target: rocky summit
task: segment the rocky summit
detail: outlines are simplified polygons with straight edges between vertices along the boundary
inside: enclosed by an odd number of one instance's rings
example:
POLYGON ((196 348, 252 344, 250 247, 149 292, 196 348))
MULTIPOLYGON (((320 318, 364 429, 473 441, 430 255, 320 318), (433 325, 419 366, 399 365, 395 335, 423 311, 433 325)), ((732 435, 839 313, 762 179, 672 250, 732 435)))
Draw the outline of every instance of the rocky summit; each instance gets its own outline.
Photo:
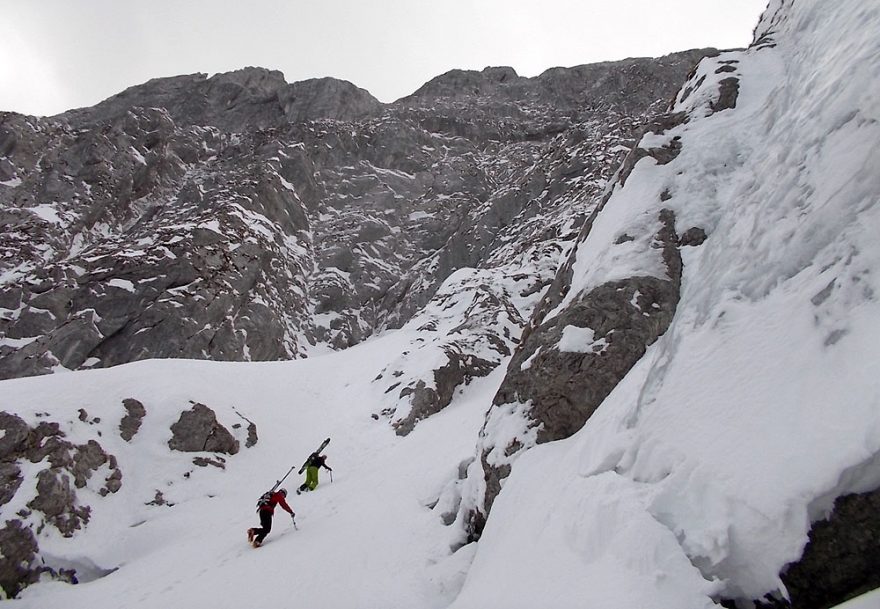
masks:
POLYGON ((255 67, 209 77, 203 74, 157 79, 131 88, 95 106, 45 118, 0 114, 0 379, 109 366, 149 358, 187 358, 242 361, 300 358, 321 350, 347 348, 384 329, 400 327, 421 314, 426 329, 438 324, 443 283, 456 272, 456 286, 473 294, 473 308, 449 323, 471 327, 467 335, 429 340, 454 370, 442 389, 433 378, 391 377, 417 404, 412 412, 392 414, 401 434, 421 415, 442 406, 451 387, 492 369, 501 360, 476 353, 508 354, 537 302, 636 136, 664 110, 696 62, 712 50, 693 50, 656 59, 636 59, 551 70, 531 79, 503 67, 448 72, 395 103, 383 104, 350 83, 326 78, 287 84, 281 73, 255 67))

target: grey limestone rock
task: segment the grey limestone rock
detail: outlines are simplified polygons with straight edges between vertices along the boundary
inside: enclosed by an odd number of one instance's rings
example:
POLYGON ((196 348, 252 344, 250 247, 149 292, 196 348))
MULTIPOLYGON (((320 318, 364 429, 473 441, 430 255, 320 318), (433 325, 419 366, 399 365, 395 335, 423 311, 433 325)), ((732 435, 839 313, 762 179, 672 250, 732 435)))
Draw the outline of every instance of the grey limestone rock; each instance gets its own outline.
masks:
POLYGON ((398 435, 406 435, 414 429, 417 422, 437 413, 450 404, 456 389, 476 377, 485 376, 497 366, 497 362, 492 362, 471 354, 465 354, 451 346, 443 350, 448 362, 433 371, 434 387, 427 387, 424 380, 419 380, 414 387, 407 387, 401 390, 400 397, 410 397, 411 409, 408 415, 394 422, 394 427, 398 435))
POLYGON ((6 504, 14 497, 22 482, 21 470, 16 463, 0 460, 0 506, 6 504))
POLYGON ((0 504, 10 501, 21 486, 21 472, 17 463, 24 460, 34 463, 46 462, 46 467, 37 473, 37 495, 27 504, 30 509, 42 514, 44 521, 54 526, 65 536, 71 536, 78 529, 87 524, 90 516, 90 506, 80 504, 76 491, 85 487, 95 472, 106 465, 112 472, 102 483, 99 492, 104 495, 117 491, 121 486, 122 474, 114 455, 108 453, 94 440, 78 445, 68 441, 56 422, 43 421, 33 428, 15 414, 0 412, 0 429, 5 432, 0 441, 0 471, 4 479, 4 491, 0 496, 0 504))
POLYGON ((203 404, 197 403, 190 409, 182 412, 177 422, 171 426, 172 437, 168 443, 170 449, 186 452, 217 452, 229 454, 236 454, 239 449, 239 443, 229 431, 217 421, 216 414, 213 410, 203 404))
POLYGON ((8 598, 14 598, 23 588, 39 579, 42 570, 37 557, 38 545, 32 531, 22 525, 19 519, 6 520, 4 526, 0 530, 0 586, 8 598))
POLYGON ((245 447, 249 448, 256 445, 258 441, 257 427, 255 423, 249 422, 247 429, 247 438, 245 443, 245 447))
POLYGON ((25 446, 29 436, 30 429, 26 422, 16 415, 6 412, 0 410, 0 429, 3 433, 0 437, 0 461, 9 461, 13 460, 21 453, 25 446))
POLYGON ((713 111, 718 112, 736 107, 736 103, 739 92, 739 79, 734 77, 728 77, 719 82, 719 96, 717 101, 712 102, 711 107, 713 111))
POLYGON ((705 230, 699 227, 692 227, 684 232, 681 237, 680 242, 680 246, 698 246, 703 244, 707 238, 705 230))
POLYGON ((47 522, 53 525, 66 537, 71 537, 77 529, 88 523, 91 511, 89 506, 77 505, 76 495, 70 483, 70 476, 63 470, 53 468, 41 470, 37 476, 37 496, 27 504, 29 508, 42 512, 45 516, 47 522))
POLYGON ((489 273, 470 272, 456 274, 458 281, 444 285, 432 299, 429 307, 413 320, 419 334, 412 348, 390 363, 374 381, 385 387, 385 393, 396 397, 384 411, 399 435, 409 434, 420 421, 439 412, 451 403, 455 395, 463 390, 475 379, 488 375, 512 352, 524 322, 508 291, 492 284, 489 273), (429 371, 425 372, 424 361, 434 362, 429 371))
POLYGON ((130 442, 138 431, 146 414, 146 410, 143 404, 139 401, 133 398, 127 398, 123 401, 123 405, 126 411, 126 415, 121 419, 119 428, 121 437, 125 440, 130 442))
POLYGON ((321 78, 296 82, 284 87, 278 95, 285 119, 290 122, 299 122, 323 118, 331 118, 344 121, 351 121, 381 112, 382 104, 366 91, 346 81, 330 78, 321 78))

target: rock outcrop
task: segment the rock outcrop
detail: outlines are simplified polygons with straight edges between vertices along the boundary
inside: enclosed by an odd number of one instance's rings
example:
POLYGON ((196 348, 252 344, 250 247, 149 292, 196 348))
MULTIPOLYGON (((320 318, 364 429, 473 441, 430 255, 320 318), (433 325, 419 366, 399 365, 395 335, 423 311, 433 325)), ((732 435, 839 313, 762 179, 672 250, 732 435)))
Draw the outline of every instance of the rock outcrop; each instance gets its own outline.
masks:
POLYGON ((239 443, 232 434, 223 425, 218 422, 215 412, 203 404, 195 403, 191 409, 182 412, 177 422, 171 426, 172 436, 168 443, 170 449, 185 452, 215 452, 233 455, 239 451, 239 443))
MULTIPOLYGON (((121 401, 96 399, 94 404, 79 409, 76 415, 42 412, 31 413, 29 419, 9 412, 0 412, 0 527, 0 585, 9 597, 15 596, 21 589, 43 577, 74 581, 88 581, 111 572, 89 561, 55 560, 51 552, 43 553, 45 540, 63 538, 76 545, 80 536, 96 533, 89 529, 107 496, 113 495, 115 505, 173 507, 186 482, 197 476, 198 469, 208 467, 225 470, 229 458, 238 453, 241 440, 249 448, 257 443, 256 425, 249 421, 246 429, 235 422, 230 429, 218 420, 218 413, 201 403, 187 404, 168 429, 170 413, 162 413, 162 404, 147 408, 141 400, 131 397, 121 401), (162 468, 162 489, 154 488, 152 480, 123 478, 124 463, 136 463, 149 453, 150 467, 162 468), (171 434, 167 444, 151 445, 156 439, 171 434)), ((220 411, 220 419, 227 421, 238 413, 220 411)))
POLYGON ((33 530, 24 523, 35 518, 40 524, 38 530, 46 526, 53 526, 63 537, 71 537, 89 523, 92 509, 80 500, 77 491, 86 487, 97 472, 105 472, 103 480, 90 486, 101 495, 115 493, 121 488, 122 475, 115 456, 107 453, 94 439, 79 445, 66 440, 57 423, 44 421, 33 427, 14 414, 0 411, 0 479, 3 483, 0 493, 0 506, 11 504, 22 484, 21 462, 45 465, 36 473, 35 495, 13 514, 4 509, 4 525, 0 532, 0 585, 8 596, 14 596, 23 587, 37 580, 43 573, 69 580, 73 574, 46 566, 39 558, 39 546, 33 530))
POLYGON ((832 513, 827 518, 814 523, 809 535, 809 541, 800 560, 786 567, 781 576, 791 600, 763 601, 758 603, 759 607, 811 609, 825 609, 880 587, 880 521, 880 490, 867 493, 847 495, 837 499, 832 513))
POLYGON ((119 426, 120 432, 120 436, 125 440, 130 442, 137 433, 140 428, 143 419, 146 415, 146 410, 143 404, 138 400, 131 398, 123 399, 123 405, 126 410, 126 414, 122 419, 119 426))
POLYGON ((23 527, 19 520, 7 520, 5 526, 0 529, 0 548, 3 552, 0 556, 0 586, 8 598, 13 598, 26 586, 37 581, 43 571, 37 559, 38 545, 31 530, 23 527))

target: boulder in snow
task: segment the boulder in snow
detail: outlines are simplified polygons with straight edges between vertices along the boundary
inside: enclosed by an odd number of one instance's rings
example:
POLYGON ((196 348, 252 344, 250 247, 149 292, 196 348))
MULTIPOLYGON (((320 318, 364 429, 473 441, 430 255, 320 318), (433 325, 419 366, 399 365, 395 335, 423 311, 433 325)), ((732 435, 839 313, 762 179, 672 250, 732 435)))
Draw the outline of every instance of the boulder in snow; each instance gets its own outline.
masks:
POLYGON ((239 443, 229 431, 221 424, 217 420, 215 412, 203 404, 195 403, 191 409, 181 413, 179 420, 171 426, 172 436, 168 443, 170 449, 186 452, 217 452, 229 454, 236 454, 239 450, 239 443))

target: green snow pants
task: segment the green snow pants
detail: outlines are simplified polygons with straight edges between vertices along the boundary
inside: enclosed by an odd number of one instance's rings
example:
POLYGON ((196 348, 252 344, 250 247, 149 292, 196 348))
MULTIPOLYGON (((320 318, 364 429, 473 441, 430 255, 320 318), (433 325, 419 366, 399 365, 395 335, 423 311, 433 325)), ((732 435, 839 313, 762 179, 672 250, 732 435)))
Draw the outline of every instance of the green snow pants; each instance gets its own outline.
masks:
POLYGON ((317 487, 319 482, 318 477, 318 467, 314 466, 308 466, 306 470, 306 480, 302 487, 307 487, 311 491, 317 487))

